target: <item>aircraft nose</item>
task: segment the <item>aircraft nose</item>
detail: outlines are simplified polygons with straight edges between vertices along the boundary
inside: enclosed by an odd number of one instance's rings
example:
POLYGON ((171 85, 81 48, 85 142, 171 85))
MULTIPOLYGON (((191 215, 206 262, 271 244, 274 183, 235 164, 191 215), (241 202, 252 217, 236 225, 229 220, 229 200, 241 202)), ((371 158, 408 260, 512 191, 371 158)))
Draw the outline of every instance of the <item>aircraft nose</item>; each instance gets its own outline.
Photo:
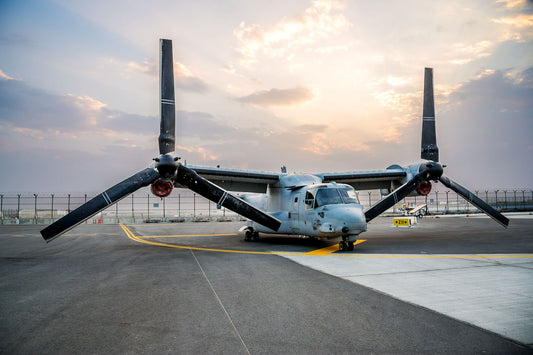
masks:
POLYGON ((351 206, 345 209, 339 219, 342 224, 341 230, 343 234, 358 234, 367 230, 367 225, 362 206, 351 206))

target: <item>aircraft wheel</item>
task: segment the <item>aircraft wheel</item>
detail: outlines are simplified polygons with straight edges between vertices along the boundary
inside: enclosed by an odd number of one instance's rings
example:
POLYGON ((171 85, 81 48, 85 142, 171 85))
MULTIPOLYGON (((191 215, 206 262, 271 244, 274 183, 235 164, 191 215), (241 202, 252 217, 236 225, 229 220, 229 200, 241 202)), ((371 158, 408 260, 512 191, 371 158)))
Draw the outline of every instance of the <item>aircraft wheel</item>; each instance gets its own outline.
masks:
POLYGON ((342 252, 346 250, 347 248, 347 247, 344 241, 340 241, 342 242, 339 242, 339 251, 342 252))
POLYGON ((246 230, 244 240, 248 242, 252 240, 252 232, 250 230, 246 230))
POLYGON ((354 243, 350 241, 348 241, 347 250, 349 251, 353 251, 354 249, 354 243))
POLYGON ((254 241, 258 241, 259 239, 259 233, 257 232, 253 232, 251 236, 252 240, 254 241))

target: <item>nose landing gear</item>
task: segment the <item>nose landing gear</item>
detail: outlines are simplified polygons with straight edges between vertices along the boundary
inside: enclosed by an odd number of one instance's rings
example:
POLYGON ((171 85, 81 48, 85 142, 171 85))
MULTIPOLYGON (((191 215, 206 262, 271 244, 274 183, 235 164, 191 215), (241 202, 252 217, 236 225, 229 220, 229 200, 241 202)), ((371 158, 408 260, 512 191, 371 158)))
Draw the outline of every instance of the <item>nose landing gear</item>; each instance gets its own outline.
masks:
POLYGON ((350 241, 348 236, 343 236, 342 239, 344 239, 340 242, 339 243, 339 250, 340 252, 347 251, 353 251, 354 249, 354 242, 350 241))

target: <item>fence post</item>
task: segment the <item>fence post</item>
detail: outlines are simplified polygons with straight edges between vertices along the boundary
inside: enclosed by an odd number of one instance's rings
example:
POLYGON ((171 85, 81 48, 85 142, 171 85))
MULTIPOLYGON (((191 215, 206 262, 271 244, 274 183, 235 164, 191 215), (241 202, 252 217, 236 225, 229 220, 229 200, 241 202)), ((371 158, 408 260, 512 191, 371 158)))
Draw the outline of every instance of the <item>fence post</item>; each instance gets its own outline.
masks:
POLYGON ((181 217, 181 196, 182 195, 178 194, 178 217, 181 217))
POLYGON ((3 196, 5 195, 1 194, 0 195, 0 208, 1 224, 3 225, 4 220, 3 205, 3 196))
POLYGON ((20 202, 21 194, 16 195, 18 196, 17 209, 17 220, 20 221, 20 202))
POLYGON ((119 223, 118 210, 118 202, 119 204, 118 200, 115 205, 116 207, 116 212, 115 210, 116 216, 116 223, 119 223))
POLYGON ((439 204, 438 195, 438 191, 435 191, 436 200, 437 210, 437 215, 439 211, 439 204))
POLYGON ((166 199, 164 198, 162 198, 163 206, 163 220, 167 219, 166 218, 166 205, 165 203, 166 199))
POLYGON ((149 197, 150 199, 150 194, 147 194, 147 209, 148 207, 147 214, 147 219, 151 218, 150 217, 149 212, 150 208, 149 197))
POLYGON ((70 201, 71 197, 71 196, 72 195, 68 194, 68 213, 72 212, 70 210, 70 203, 71 199, 70 201))
POLYGON ((499 191, 500 190, 495 190, 495 198, 496 202, 495 200, 496 209, 498 209, 498 195, 497 195, 499 191))
POLYGON ((369 198, 369 207, 371 207, 371 195, 372 191, 370 191, 368 192, 369 198))
POLYGON ((132 201, 132 219, 135 224, 134 206, 134 196, 133 194, 131 195, 132 201))
POLYGON ((508 206, 507 199, 507 192, 506 190, 502 191, 504 192, 504 208, 507 209, 507 204, 508 206))
POLYGON ((193 193, 193 217, 196 217, 196 195, 197 194, 193 193))
POLYGON ((37 224, 37 198, 38 194, 34 194, 34 224, 37 224))
POLYGON ((514 206, 515 210, 517 209, 516 194, 517 191, 515 190, 513 191, 514 195, 514 206))
POLYGON ((444 192, 446 193, 446 214, 450 213, 449 212, 449 191, 444 192))

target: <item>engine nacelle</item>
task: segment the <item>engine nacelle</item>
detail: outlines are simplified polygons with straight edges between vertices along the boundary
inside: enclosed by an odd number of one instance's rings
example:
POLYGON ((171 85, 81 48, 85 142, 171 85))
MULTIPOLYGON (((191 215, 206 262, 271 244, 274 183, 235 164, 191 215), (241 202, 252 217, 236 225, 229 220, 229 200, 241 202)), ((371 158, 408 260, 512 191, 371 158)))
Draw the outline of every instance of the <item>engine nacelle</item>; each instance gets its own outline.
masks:
POLYGON ((163 197, 167 197, 172 192, 174 185, 172 181, 170 180, 160 179, 160 178, 156 180, 151 184, 151 192, 156 196, 163 198, 163 197))
POLYGON ((432 186, 430 182, 428 181, 421 181, 417 186, 415 190, 419 195, 424 196, 428 195, 430 193, 432 186))

